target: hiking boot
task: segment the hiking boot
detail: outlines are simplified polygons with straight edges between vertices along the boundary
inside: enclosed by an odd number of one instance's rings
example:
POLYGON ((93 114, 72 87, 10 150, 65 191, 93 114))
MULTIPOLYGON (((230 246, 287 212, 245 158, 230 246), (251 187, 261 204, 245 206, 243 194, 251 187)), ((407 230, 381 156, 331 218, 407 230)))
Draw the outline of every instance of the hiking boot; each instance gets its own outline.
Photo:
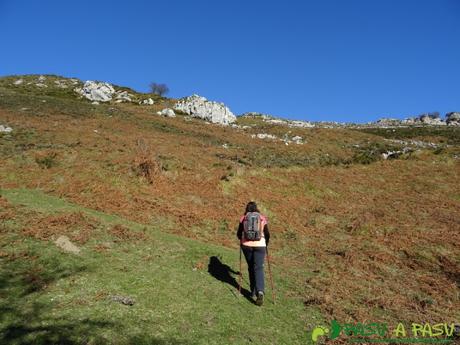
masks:
POLYGON ((264 292, 260 291, 259 291, 257 295, 257 298, 255 303, 257 304, 255 305, 261 306, 263 304, 264 298, 264 292))

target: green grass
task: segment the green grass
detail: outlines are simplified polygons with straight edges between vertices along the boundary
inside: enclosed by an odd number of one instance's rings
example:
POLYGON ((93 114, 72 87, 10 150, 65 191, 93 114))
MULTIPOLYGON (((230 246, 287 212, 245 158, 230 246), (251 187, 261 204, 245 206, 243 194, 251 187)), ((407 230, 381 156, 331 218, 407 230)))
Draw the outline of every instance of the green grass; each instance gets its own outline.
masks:
POLYGON ((315 308, 306 309, 299 298, 285 297, 293 281, 274 266, 277 303, 272 303, 269 289, 266 303, 261 309, 239 294, 236 287, 238 264, 238 252, 224 247, 207 244, 165 233, 161 229, 124 220, 120 217, 81 207, 59 198, 47 195, 38 190, 18 189, 1 191, 1 195, 23 210, 32 210, 46 215, 67 212, 81 212, 98 220, 103 229, 114 224, 122 224, 134 231, 144 231, 147 236, 143 241, 115 242, 107 235, 96 236, 83 246, 80 255, 65 254, 52 243, 23 237, 20 231, 22 224, 17 220, 0 223, 1 233, 4 237, 1 249, 0 268, 0 343, 17 344, 221 344, 308 344, 310 340, 307 332, 323 319, 315 308), (108 296, 118 294, 132 297, 137 302, 132 306, 126 306, 111 300, 108 296), (109 249, 99 252, 93 247, 101 242, 110 243, 109 249), (208 272, 208 266, 212 262, 213 275, 208 272))

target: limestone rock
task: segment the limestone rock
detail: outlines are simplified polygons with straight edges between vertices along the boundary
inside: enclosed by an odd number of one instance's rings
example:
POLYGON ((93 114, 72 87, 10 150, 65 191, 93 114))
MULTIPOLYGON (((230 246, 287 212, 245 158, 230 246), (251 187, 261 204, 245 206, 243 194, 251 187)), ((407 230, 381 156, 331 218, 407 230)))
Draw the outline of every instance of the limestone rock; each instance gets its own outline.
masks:
POLYGON ((253 112, 248 112, 243 114, 242 113, 241 117, 258 118, 262 119, 263 121, 264 122, 276 125, 282 125, 290 127, 301 128, 312 128, 316 125, 308 121, 296 120, 291 120, 279 118, 271 115, 261 113, 253 112))
POLYGON ((117 103, 126 102, 131 102, 132 100, 132 95, 127 92, 129 91, 118 91, 114 94, 116 94, 115 98, 117 103))
POLYGON ((303 138, 300 136, 294 136, 291 140, 297 144, 303 144, 303 138))
POLYGON ((12 132, 13 129, 10 127, 2 125, 0 125, 0 133, 8 133, 12 132))
POLYGON ((446 123, 449 125, 453 125, 460 126, 460 112, 452 112, 447 114, 446 115, 446 123))
POLYGON ((67 252, 75 254, 79 254, 80 252, 80 248, 79 248, 71 242, 67 236, 59 236, 59 237, 55 242, 56 245, 60 248, 67 252))
POLYGON ((445 122, 440 119, 439 117, 430 115, 421 115, 420 118, 419 117, 421 123, 431 125, 445 125, 445 122))
POLYGON ((129 296, 115 295, 111 295, 110 298, 113 301, 118 302, 122 304, 131 306, 135 304, 135 299, 129 296))
POLYGON ((176 115, 174 111, 170 108, 164 108, 166 109, 161 109, 163 110, 157 112, 158 115, 168 117, 175 117, 176 115))
POLYGON ((86 81, 82 88, 76 88, 75 91, 84 97, 91 101, 106 102, 111 101, 115 91, 111 84, 103 82, 86 81))
POLYGON ((24 80, 23 79, 19 79, 17 80, 12 84, 17 86, 23 84, 24 80))
POLYGON ((54 82, 58 88, 68 88, 66 81, 67 80, 55 80, 54 82))
POLYGON ((251 136, 252 138, 267 139, 274 139, 278 138, 274 135, 266 133, 260 133, 258 134, 252 134, 251 136))
POLYGON ((385 127, 388 126, 397 126, 401 124, 401 120, 392 118, 382 118, 378 120, 377 120, 375 124, 379 126, 385 127))
POLYGON ((408 118, 407 118, 401 121, 402 124, 409 125, 413 125, 417 124, 418 120, 416 117, 410 117, 408 118))
POLYGON ((148 99, 143 100, 138 104, 145 105, 152 105, 154 104, 154 100, 152 98, 148 98, 148 99))
POLYGON ((200 118, 211 122, 220 124, 227 125, 236 121, 236 116, 231 112, 229 108, 222 103, 215 102, 209 101, 205 98, 195 94, 194 95, 184 98, 178 101, 174 106, 174 110, 182 112, 193 117, 200 118))

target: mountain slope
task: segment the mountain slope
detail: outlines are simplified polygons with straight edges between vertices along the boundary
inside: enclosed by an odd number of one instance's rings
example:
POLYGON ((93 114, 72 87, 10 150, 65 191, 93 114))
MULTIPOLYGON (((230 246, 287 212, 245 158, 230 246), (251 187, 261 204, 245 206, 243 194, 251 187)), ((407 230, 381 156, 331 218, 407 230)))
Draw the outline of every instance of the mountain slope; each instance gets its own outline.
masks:
MULTIPOLYGON (((254 198, 268 216, 273 236, 272 251, 276 282, 280 287, 280 303, 273 307, 272 322, 284 308, 295 310, 294 319, 305 324, 302 332, 295 332, 289 343, 305 343, 305 331, 316 325, 317 308, 325 320, 356 321, 369 320, 390 321, 454 321, 459 319, 460 249, 456 238, 460 229, 459 145, 460 129, 426 127, 407 129, 294 128, 267 123, 259 118, 237 118, 237 127, 215 125, 182 115, 172 118, 157 116, 157 111, 174 105, 175 100, 162 98, 153 105, 141 105, 129 103, 92 105, 89 101, 77 98, 71 90, 58 90, 54 86, 12 85, 19 77, 0 79, 0 123, 13 129, 12 133, 0 133, 0 188, 6 197, 19 188, 39 190, 46 195, 64 199, 76 206, 118 216, 127 221, 199 241, 205 267, 212 256, 224 255, 225 263, 235 269, 237 250, 235 228, 246 203, 254 198), (283 141, 296 136, 302 137, 303 145, 283 141), (384 160, 381 153, 398 152, 393 159, 384 160), (257 134, 272 134, 276 139, 258 139, 257 134), (211 253, 207 248, 220 248, 211 253)), ((34 245, 51 251, 50 258, 58 254, 45 230, 53 219, 40 221, 35 232, 21 231, 35 218, 26 214, 17 227, 15 241, 35 241, 34 245)), ((232 290, 205 272, 201 285, 214 284, 209 301, 219 311, 234 315, 232 290)), ((92 240, 91 227, 84 222, 80 231, 70 224, 58 228, 75 240, 92 240)), ((177 262, 179 272, 172 281, 186 285, 192 284, 183 254, 177 262)), ((204 337, 221 328, 220 343, 232 343, 231 335, 225 333, 224 323, 217 326, 210 321, 207 333, 196 333, 204 337)), ((166 338, 189 331, 164 324, 160 338, 166 338)), ((272 338, 280 343, 288 339, 283 327, 273 326, 272 338)), ((95 266, 107 262, 90 246, 85 252, 95 256, 92 260, 95 266)), ((138 257, 137 248, 128 246, 118 257, 138 257)), ((193 305, 196 297, 189 289, 186 299, 178 309, 193 305)), ((15 208, 2 218, 7 223, 23 214, 15 208)), ((243 300, 244 310, 259 312, 243 300)), ((253 339, 268 339, 261 330, 253 339)), ((29 203, 38 207, 44 201, 40 198, 29 203)), ((25 80, 36 80, 39 76, 20 76, 25 80)), ((81 285, 68 291, 82 291, 81 285)), ((163 303, 158 312, 169 309, 163 303)), ((148 282, 142 281, 132 292, 148 282)), ((63 78, 47 76, 50 81, 63 78)), ((6 236, 14 231, 8 226, 6 236)))

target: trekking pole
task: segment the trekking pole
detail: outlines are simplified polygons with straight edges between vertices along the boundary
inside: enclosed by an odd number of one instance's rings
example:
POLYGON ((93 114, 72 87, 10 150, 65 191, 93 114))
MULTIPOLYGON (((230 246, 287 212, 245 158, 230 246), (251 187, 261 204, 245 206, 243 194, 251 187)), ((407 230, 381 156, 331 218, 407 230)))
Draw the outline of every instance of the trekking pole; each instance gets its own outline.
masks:
POLYGON ((242 276, 242 251, 241 244, 240 242, 239 253, 239 285, 239 294, 241 295, 242 276))
POLYGON ((273 282, 271 269, 270 260, 268 249, 268 246, 266 246, 266 250, 268 266, 270 279, 272 295, 273 303, 276 304, 275 298, 275 294, 273 282))

